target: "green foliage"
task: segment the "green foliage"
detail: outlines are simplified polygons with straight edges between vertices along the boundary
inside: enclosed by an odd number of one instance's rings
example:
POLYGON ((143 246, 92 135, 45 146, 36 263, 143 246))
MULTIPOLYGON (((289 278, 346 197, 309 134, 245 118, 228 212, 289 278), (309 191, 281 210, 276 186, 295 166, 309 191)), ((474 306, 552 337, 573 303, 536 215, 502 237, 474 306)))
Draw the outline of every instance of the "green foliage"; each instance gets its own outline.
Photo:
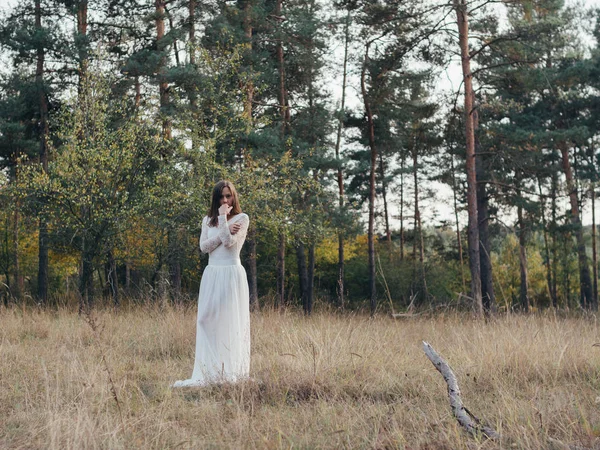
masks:
MULTIPOLYGON (((363 204, 367 197, 370 162, 366 118, 362 105, 334 113, 341 68, 336 67, 343 36, 335 33, 338 22, 352 21, 347 96, 361 96, 358 75, 365 62, 366 97, 374 113, 375 141, 380 157, 376 174, 376 219, 383 223, 382 196, 387 195, 392 244, 376 239, 379 302, 384 308, 404 309, 417 294, 422 306, 454 303, 465 295, 455 225, 427 223, 414 227, 416 188, 420 202, 430 196, 430 180, 446 182, 454 191, 460 221, 465 203, 463 167, 464 141, 455 92, 442 102, 435 87, 440 65, 451 57, 455 36, 444 37, 442 29, 455 28, 454 13, 445 4, 427 5, 420 1, 380 2, 357 0, 326 3, 309 0, 250 0, 197 4, 194 19, 189 14, 190 1, 169 2, 162 17, 152 2, 121 0, 96 3, 87 36, 76 32, 77 0, 41 0, 41 26, 34 24, 34 1, 9 8, 0 26, 0 47, 8 63, 0 81, 0 276, 7 287, 12 283, 17 259, 28 291, 35 285, 40 218, 49 226, 51 291, 67 291, 67 281, 78 275, 82 296, 105 281, 107 260, 115 258, 119 285, 130 285, 130 293, 158 292, 162 283, 175 293, 195 295, 205 257, 198 252, 198 237, 214 183, 226 177, 237 185, 243 210, 251 216, 251 237, 257 244, 258 291, 263 297, 275 292, 280 236, 286 237, 286 297, 293 303, 301 281, 295 248, 316 249, 315 294, 326 301, 336 298, 338 267, 338 235, 345 239, 347 299, 352 307, 360 307, 368 296, 368 268, 363 204), (48 101, 51 152, 47 174, 39 165, 41 99, 48 101), (340 114, 345 125, 339 159, 334 158, 335 131, 340 114), (344 206, 340 207, 337 173, 343 168, 344 206), (402 195, 402 237, 397 229, 397 205, 402 195), (80 63, 87 58, 90 71, 79 83, 80 63), (420 231, 424 240, 423 263, 411 251, 420 247, 420 231), (157 19, 164 19, 165 37, 157 39, 157 19), (45 54, 44 71, 36 77, 39 54, 45 54), (163 119, 169 123, 173 136, 165 138, 163 119), (448 14, 446 23, 436 22, 441 11, 448 14), (439 124, 449 110, 444 134, 439 124)), ((568 144, 581 205, 585 205, 597 184, 600 155, 597 146, 600 51, 583 47, 578 24, 582 13, 558 0, 542 2, 520 1, 495 5, 508 13, 506 24, 481 2, 472 11, 470 22, 479 39, 471 39, 479 107, 478 150, 485 165, 496 292, 499 305, 511 309, 520 290, 517 232, 526 239, 530 299, 535 307, 549 306, 548 268, 562 307, 578 304, 576 227, 567 223, 566 194, 557 144, 568 144)), ((585 229, 585 247, 591 249, 590 230, 585 229)))
POLYGON ((28 163, 22 168, 18 186, 22 199, 48 221, 55 245, 74 249, 81 252, 83 258, 91 263, 98 257, 113 248, 119 234, 132 225, 134 215, 153 182, 153 175, 159 162, 162 145, 161 138, 137 116, 126 116, 124 103, 119 101, 109 102, 108 81, 100 76, 90 75, 83 80, 80 96, 76 100, 64 108, 57 120, 57 134, 60 144, 54 151, 47 173, 36 163, 28 163), (118 118, 118 126, 114 127, 114 120, 118 118))
MULTIPOLYGON (((513 234, 508 234, 505 238, 498 252, 493 252, 492 255, 496 287, 496 293, 500 306, 507 311, 519 306, 519 297, 520 281, 519 274, 520 270, 519 263, 519 245, 518 238, 513 234)), ((529 288, 530 298, 533 306, 550 306, 550 301, 547 289, 546 280, 546 276, 540 252, 533 246, 527 247, 527 265, 529 280, 529 288)))

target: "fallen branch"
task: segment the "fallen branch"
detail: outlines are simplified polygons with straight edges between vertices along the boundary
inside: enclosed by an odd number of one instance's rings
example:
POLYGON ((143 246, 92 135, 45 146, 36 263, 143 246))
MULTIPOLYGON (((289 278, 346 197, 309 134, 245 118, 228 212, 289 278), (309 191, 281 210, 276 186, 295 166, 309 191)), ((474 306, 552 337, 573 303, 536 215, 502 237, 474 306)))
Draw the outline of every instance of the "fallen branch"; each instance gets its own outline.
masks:
MULTIPOLYGON (((410 298, 411 300, 407 309, 407 313, 393 313, 393 307, 392 310, 392 317, 394 318, 411 317, 415 317, 421 314, 422 314, 422 312, 416 313, 414 311, 414 303, 416 299, 416 294, 411 293, 410 298)), ((391 303, 391 299, 390 297, 390 301, 391 303)), ((386 286, 387 288, 387 283, 386 286)))
POLYGON ((427 342, 423 341, 423 349, 426 355, 436 368, 442 375, 448 386, 448 393, 452 410, 455 417, 461 426, 469 433, 474 436, 478 436, 482 434, 491 439, 499 439, 500 435, 496 431, 489 427, 482 424, 479 419, 467 410, 462 401, 461 395, 456 376, 448 364, 427 342))

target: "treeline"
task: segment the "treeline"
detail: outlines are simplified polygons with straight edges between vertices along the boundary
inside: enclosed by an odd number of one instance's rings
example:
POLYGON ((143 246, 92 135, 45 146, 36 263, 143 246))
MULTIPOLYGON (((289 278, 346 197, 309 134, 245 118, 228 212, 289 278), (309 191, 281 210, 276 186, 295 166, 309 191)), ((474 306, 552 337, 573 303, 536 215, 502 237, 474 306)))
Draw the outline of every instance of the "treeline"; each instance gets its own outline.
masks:
POLYGON ((252 223, 244 253, 253 304, 300 305, 309 314, 317 297, 338 307, 405 308, 455 304, 472 306, 478 314, 503 309, 546 307, 597 309, 597 267, 595 207, 597 177, 600 67, 598 12, 567 6, 560 0, 475 1, 267 0, 97 0, 27 0, 5 10, 0 25, 3 66, 0 97, 1 294, 5 304, 30 298, 43 305, 76 295, 81 309, 89 308, 101 294, 118 304, 122 296, 178 301, 195 296, 205 259, 197 249, 200 227, 214 182, 225 177, 235 182, 252 223), (453 218, 427 223, 424 205, 450 202, 453 218), (463 81, 455 92, 443 88, 444 69, 460 64, 463 81), (582 226, 583 207, 591 209, 592 226, 582 226))

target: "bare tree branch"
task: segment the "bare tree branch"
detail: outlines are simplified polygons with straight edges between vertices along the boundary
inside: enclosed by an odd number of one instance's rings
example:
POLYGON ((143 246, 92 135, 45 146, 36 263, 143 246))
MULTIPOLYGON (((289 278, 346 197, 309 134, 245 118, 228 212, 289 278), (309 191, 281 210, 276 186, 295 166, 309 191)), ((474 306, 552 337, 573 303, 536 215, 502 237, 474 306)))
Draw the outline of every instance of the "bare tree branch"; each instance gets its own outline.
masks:
POLYGON ((462 401, 457 379, 454 373, 448 364, 427 342, 423 341, 423 350, 428 358, 436 368, 442 375, 447 384, 449 397, 452 410, 455 417, 461 426, 470 434, 477 437, 482 434, 487 437, 495 440, 500 439, 500 435, 493 429, 485 425, 465 407, 462 401))

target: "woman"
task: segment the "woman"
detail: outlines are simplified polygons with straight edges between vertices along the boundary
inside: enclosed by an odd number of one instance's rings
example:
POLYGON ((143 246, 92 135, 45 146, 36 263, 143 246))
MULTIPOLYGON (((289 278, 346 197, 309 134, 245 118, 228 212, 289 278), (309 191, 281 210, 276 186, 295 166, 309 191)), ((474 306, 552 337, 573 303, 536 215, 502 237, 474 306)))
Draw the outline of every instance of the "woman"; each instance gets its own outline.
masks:
POLYGON ((222 382, 236 382, 249 376, 250 354, 249 297, 246 274, 239 257, 249 227, 249 217, 241 211, 236 190, 230 181, 219 181, 214 187, 208 216, 203 219, 200 246, 202 252, 209 254, 209 263, 202 275, 199 294, 195 362, 191 379, 176 382, 172 387, 199 386, 222 382))

